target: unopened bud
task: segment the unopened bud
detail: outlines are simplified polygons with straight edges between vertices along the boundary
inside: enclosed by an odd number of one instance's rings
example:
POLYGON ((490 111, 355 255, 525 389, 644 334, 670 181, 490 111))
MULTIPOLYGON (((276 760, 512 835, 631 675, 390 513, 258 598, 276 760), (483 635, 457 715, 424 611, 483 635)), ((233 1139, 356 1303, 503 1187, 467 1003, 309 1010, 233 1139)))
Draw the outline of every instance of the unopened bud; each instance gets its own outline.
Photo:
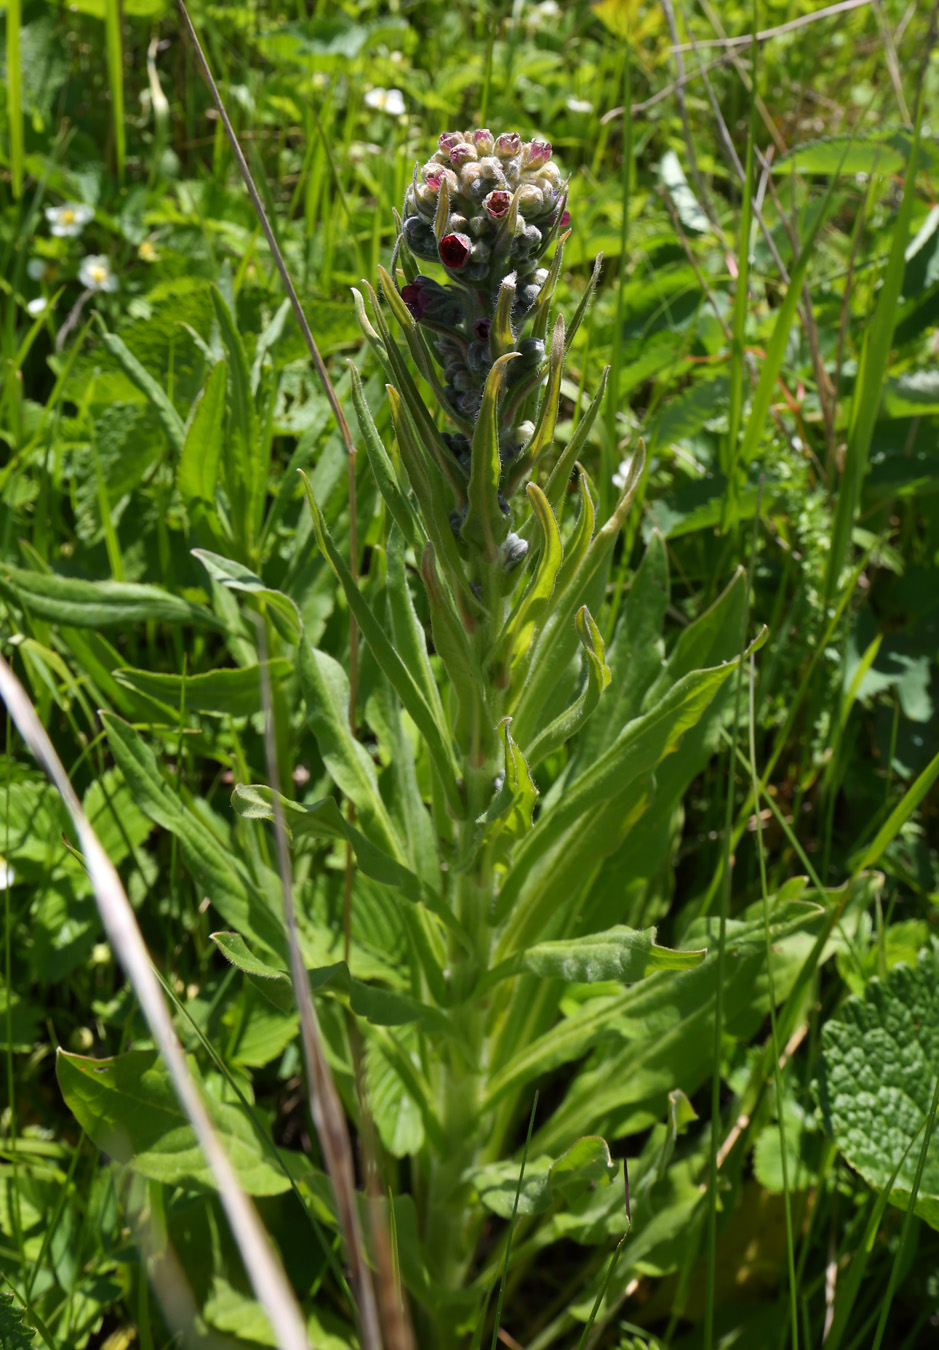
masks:
POLYGON ((521 562, 527 554, 529 546, 527 541, 514 532, 510 532, 499 548, 499 561, 505 571, 511 570, 521 562))

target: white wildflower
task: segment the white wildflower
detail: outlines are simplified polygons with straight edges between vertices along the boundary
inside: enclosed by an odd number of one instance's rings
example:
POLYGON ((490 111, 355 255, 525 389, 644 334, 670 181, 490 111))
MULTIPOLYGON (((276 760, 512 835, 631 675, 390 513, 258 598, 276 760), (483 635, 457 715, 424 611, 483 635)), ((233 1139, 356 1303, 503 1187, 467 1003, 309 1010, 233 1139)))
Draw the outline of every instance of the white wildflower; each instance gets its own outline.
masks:
POLYGON ((46 218, 50 225, 50 231, 53 236, 62 238, 77 237, 94 216, 94 210, 85 204, 69 202, 57 207, 46 207, 45 212, 46 218))
POLYGON ((109 259, 103 255, 89 255, 82 259, 78 274, 79 281, 86 289, 95 292, 114 292, 118 286, 118 280, 112 271, 109 259))
POLYGON ((588 100, 578 98, 571 96, 566 101, 566 107, 570 112, 578 114, 585 114, 593 111, 593 104, 588 100))
POLYGON ((368 90, 365 94, 364 99, 366 106, 386 113, 391 116, 400 117, 405 115, 406 111, 402 90, 396 88, 386 89, 378 87, 368 90))
POLYGON ((48 301, 46 297, 40 296, 32 299, 27 302, 26 307, 28 314, 34 318, 44 312, 48 305, 48 301))

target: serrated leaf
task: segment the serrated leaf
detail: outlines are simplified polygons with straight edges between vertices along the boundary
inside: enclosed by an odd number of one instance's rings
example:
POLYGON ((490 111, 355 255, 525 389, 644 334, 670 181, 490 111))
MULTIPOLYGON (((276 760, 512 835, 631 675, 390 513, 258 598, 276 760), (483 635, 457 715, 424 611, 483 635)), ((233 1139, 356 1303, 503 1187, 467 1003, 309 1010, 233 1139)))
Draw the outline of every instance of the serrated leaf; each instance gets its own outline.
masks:
MULTIPOLYGON (((930 1111, 939 1060, 939 964, 933 951, 922 952, 916 966, 897 965, 884 981, 871 980, 863 998, 851 997, 845 1004, 840 1019, 828 1021, 822 1029, 822 1050, 819 1066, 819 1095, 826 1127, 847 1162, 875 1189, 887 1188, 895 1168, 902 1162, 890 1193, 890 1202, 907 1209, 918 1164, 918 1146, 908 1147, 930 1111)), ((939 1230, 939 1138, 932 1137, 915 1203, 915 1213, 939 1230)))

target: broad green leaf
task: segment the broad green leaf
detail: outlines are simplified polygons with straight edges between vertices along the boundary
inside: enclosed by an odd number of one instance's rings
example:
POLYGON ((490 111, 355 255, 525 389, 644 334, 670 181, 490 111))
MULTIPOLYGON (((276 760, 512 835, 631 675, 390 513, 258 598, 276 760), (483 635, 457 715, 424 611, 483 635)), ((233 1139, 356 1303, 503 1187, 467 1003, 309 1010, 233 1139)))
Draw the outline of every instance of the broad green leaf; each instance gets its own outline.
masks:
POLYGON ((677 951, 655 943, 656 931, 653 927, 640 932, 620 925, 603 932, 578 938, 549 941, 535 944, 492 972, 486 983, 526 970, 543 978, 560 979, 574 983, 598 983, 609 981, 631 984, 661 970, 689 970, 698 966, 706 959, 707 949, 677 951))
MULTIPOLYGON (((374 880, 397 889, 414 903, 423 904, 444 920, 455 932, 460 933, 460 926, 440 895, 422 880, 401 861, 379 847, 346 820, 333 797, 326 798, 310 806, 304 806, 281 796, 280 801, 285 827, 290 835, 306 835, 330 839, 346 839, 352 847, 358 864, 362 871, 374 880)), ((238 785, 232 795, 232 805, 239 814, 248 819, 274 820, 273 793, 270 788, 259 785, 238 785)))
POLYGON ((603 641, 599 629, 585 604, 578 612, 576 618, 577 632, 584 650, 587 678, 586 687, 570 706, 539 733, 529 748, 527 757, 530 767, 534 768, 546 757, 566 743, 581 729, 597 707, 601 696, 610 683, 611 673, 606 663, 603 641))
POLYGON ((156 413, 176 457, 180 455, 183 449, 185 433, 183 421, 167 394, 120 338, 106 330, 102 321, 101 326, 102 340, 109 354, 113 356, 131 381, 144 395, 156 413))
MULTIPOLYGON (((450 1029, 449 1019, 441 1011, 402 994, 363 982, 352 976, 346 963, 341 961, 328 966, 307 971, 313 993, 321 991, 347 1000, 354 1013, 377 1026, 400 1026, 416 1021, 422 1021, 426 1028, 440 1034, 447 1034, 450 1029)), ((290 977, 286 971, 269 966, 252 952, 239 934, 218 932, 211 935, 219 949, 231 963, 253 977, 290 986, 290 977)))
POLYGON ((507 683, 510 669, 518 663, 521 671, 528 667, 525 659, 532 650, 536 634, 540 631, 548 612, 562 560, 563 552, 557 519, 543 492, 534 482, 527 484, 526 491, 539 526, 538 559, 528 583, 518 600, 498 641, 493 666, 504 665, 499 684, 507 683))
POLYGON ((176 789, 161 774, 154 755, 133 727, 112 713, 104 711, 101 715, 112 754, 128 786, 135 804, 151 821, 170 832, 178 839, 183 859, 195 882, 229 924, 252 937, 271 951, 281 954, 287 949, 283 916, 272 907, 279 897, 265 898, 229 846, 210 832, 205 823, 183 804, 176 789))
POLYGON ((633 811, 624 813, 622 795, 634 784, 653 774, 661 761, 676 750, 684 733, 694 727, 723 683, 735 668, 738 661, 725 661, 721 666, 688 672, 648 713, 628 724, 605 753, 600 755, 541 817, 516 850, 513 868, 504 882, 493 912, 493 921, 507 920, 496 951, 501 960, 528 946, 550 916, 577 895, 589 871, 614 850, 634 819, 633 811))
MULTIPOLYGON (((261 665, 253 665, 239 668, 220 669, 184 676, 123 668, 115 672, 116 680, 133 689, 158 699, 177 710, 184 705, 185 711, 220 716, 249 716, 261 710, 261 665)), ((293 663, 285 658, 275 658, 267 663, 271 684, 278 685, 287 680, 293 672, 293 663)))
POLYGON ((194 406, 186 430, 176 476, 177 485, 189 512, 195 530, 206 529, 213 540, 223 537, 224 532, 218 516, 215 497, 222 451, 227 389, 227 369, 225 361, 219 361, 212 369, 194 406))
POLYGON ((301 627, 299 611, 293 600, 282 592, 266 586, 259 576, 242 564, 205 549, 198 548, 192 550, 193 555, 202 563, 213 580, 229 589, 246 593, 257 599, 263 611, 269 612, 272 621, 283 639, 293 645, 299 643, 301 627))
MULTIPOLYGON (((214 1180, 187 1116, 177 1101, 171 1081, 154 1050, 132 1050, 116 1058, 96 1060, 58 1050, 55 1073, 66 1104, 96 1146, 144 1176, 167 1184, 199 1189, 214 1188, 214 1180)), ((289 1173, 261 1149, 256 1131, 240 1107, 219 1103, 204 1093, 202 1098, 243 1190, 252 1195, 278 1195, 290 1189, 289 1173)), ((300 1155, 295 1155, 296 1163, 306 1163, 300 1155)), ((291 1172, 303 1171, 293 1164, 291 1172)))
POLYGON ((339 661, 302 640, 299 650, 299 668, 308 721, 315 736, 324 764, 337 786, 357 807, 363 832, 376 844, 399 863, 403 863, 405 855, 379 790, 374 763, 361 743, 353 737, 348 722, 349 694, 348 678, 339 661))
POLYGON ((0 567, 0 593, 13 604, 38 618, 79 628, 97 629, 151 621, 196 625, 216 631, 225 631, 222 622, 205 607, 185 600, 180 596, 151 585, 110 581, 88 581, 75 578, 29 571, 6 564, 0 567))
POLYGON ((266 469, 263 443, 252 393, 249 366, 243 341, 229 309, 219 289, 213 285, 210 293, 223 342, 228 353, 231 394, 230 423, 222 457, 235 537, 248 550, 261 527, 263 503, 266 487, 266 469))
POLYGON ((454 722, 454 733, 459 743, 465 745, 482 742, 491 730, 493 719, 488 707, 487 684, 472 649, 462 622, 449 595, 443 586, 436 565, 436 553, 432 542, 427 542, 421 560, 421 573, 428 601, 434 646, 444 666, 458 702, 458 714, 454 722))
MULTIPOLYGON (((612 1159, 606 1141, 596 1136, 588 1136, 577 1140, 561 1157, 553 1161, 547 1156, 528 1161, 519 1197, 518 1214, 527 1216, 542 1213, 557 1204, 571 1205, 598 1186, 609 1186, 619 1171, 619 1163, 612 1159)), ((501 1218, 511 1219, 518 1182, 518 1165, 513 1162, 504 1162, 481 1168, 472 1174, 472 1181, 481 1202, 501 1218)))
MULTIPOLYGON (((871 980, 863 999, 851 996, 845 1004, 840 1017, 824 1023, 819 1068, 819 1095, 826 1127, 848 1163, 876 1190, 891 1186, 890 1201, 904 1210, 908 1206, 918 1162, 918 1149, 909 1142, 921 1128, 930 1109, 939 1063, 939 965, 932 949, 922 953, 915 967, 897 965, 884 981, 871 980), (893 1181, 893 1172, 905 1153, 905 1160, 893 1181)), ((939 1141, 933 1136, 915 1203, 915 1213, 939 1230, 939 1141)))
MULTIPOLYGON (((692 927, 688 942, 709 947, 708 957, 693 969, 675 972, 662 969, 612 995, 597 994, 534 1041, 519 1045, 514 1057, 491 1077, 487 1094, 491 1103, 565 1064, 581 1061, 594 1045, 603 1049, 583 1064, 548 1124, 538 1132, 539 1146, 551 1149, 560 1145, 580 1128, 621 1136, 642 1130, 662 1119, 669 1106, 669 1095, 677 1086, 690 1098, 712 1074, 715 999, 718 973, 718 921, 710 919, 692 927)), ((768 1001, 763 918, 728 921, 723 980, 724 1023, 728 1035, 745 1038, 755 1034, 767 1015, 768 1001)), ((781 1004, 794 982, 812 937, 824 920, 824 909, 813 903, 786 901, 773 906, 770 926, 776 1001, 781 1004)))
POLYGON ((777 174, 801 173, 826 176, 867 174, 897 175, 903 172, 909 151, 908 137, 890 136, 861 136, 853 134, 806 142, 773 162, 773 171, 777 174))

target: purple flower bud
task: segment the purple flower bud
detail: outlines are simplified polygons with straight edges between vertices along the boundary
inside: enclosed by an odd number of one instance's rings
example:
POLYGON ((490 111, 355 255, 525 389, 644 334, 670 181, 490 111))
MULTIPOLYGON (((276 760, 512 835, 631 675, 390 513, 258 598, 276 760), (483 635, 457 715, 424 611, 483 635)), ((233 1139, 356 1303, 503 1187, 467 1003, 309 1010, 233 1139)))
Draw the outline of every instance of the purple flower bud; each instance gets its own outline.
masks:
POLYGON ((464 164, 477 159, 477 153, 474 147, 465 142, 461 142, 452 148, 449 154, 450 162, 457 170, 464 164))
POLYGON ((439 254, 441 262, 447 267, 454 270, 458 270, 464 267, 470 256, 471 242, 468 236, 458 233, 449 233, 439 241, 439 254))
POLYGON ((525 149, 523 160, 524 167, 537 168, 549 161, 552 151, 551 142, 533 140, 525 149))
POLYGON ((456 145, 462 143, 463 139, 462 134, 457 132, 446 132, 439 135, 438 142, 439 149, 445 153, 449 153, 456 145))
POLYGON ((571 214, 566 208, 561 214, 559 222, 559 228, 564 229, 571 223, 571 214))
POLYGON ((494 148, 496 155, 504 159, 511 158, 518 154, 521 146, 521 138, 517 132, 501 134, 495 142, 494 148))
POLYGON ((500 219, 506 215, 511 205, 512 199, 512 194, 506 191, 497 189, 489 193, 483 201, 483 205, 488 214, 495 219, 500 219))
POLYGON ((487 319, 479 319, 474 323, 472 331, 475 337, 482 342, 488 342, 491 328, 491 320, 487 319))
POLYGON ((418 215, 407 217, 403 223, 404 237, 409 248, 418 258, 437 259, 437 246, 433 230, 418 215))
POLYGON ((401 296, 407 308, 415 319, 420 319, 424 311, 424 302, 421 290, 416 284, 410 283, 401 288, 401 296))
POLYGON ((478 129, 473 132, 473 139, 478 152, 482 156, 491 154, 494 142, 493 135, 489 129, 478 129))

